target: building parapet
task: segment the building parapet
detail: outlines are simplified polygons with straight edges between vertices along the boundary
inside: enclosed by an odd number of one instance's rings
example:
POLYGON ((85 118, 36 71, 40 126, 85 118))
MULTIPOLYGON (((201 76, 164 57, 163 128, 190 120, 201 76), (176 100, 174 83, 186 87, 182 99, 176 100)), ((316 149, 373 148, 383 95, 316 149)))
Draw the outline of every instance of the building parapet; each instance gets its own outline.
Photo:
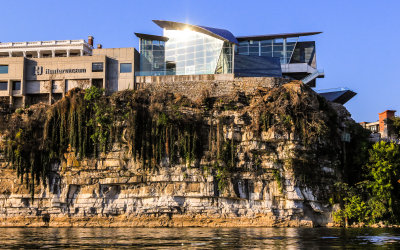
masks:
POLYGON ((69 44, 78 45, 85 45, 90 46, 89 44, 84 41, 86 40, 81 39, 79 40, 60 40, 46 41, 26 42, 16 42, 0 43, 0 48, 4 48, 21 47, 35 47, 40 46, 59 45, 71 45, 69 44))
POLYGON ((87 43, 86 43, 84 39, 79 39, 81 40, 61 40, 43 41, 23 42, 14 42, 0 43, 0 48, 20 47, 35 47, 40 46, 59 45, 84 45, 91 46, 87 43))
POLYGON ((136 76, 136 82, 139 83, 152 83, 169 82, 173 82, 192 81, 213 80, 221 81, 222 80, 233 80, 234 78, 234 74, 205 74, 201 75, 172 75, 150 76, 136 76))

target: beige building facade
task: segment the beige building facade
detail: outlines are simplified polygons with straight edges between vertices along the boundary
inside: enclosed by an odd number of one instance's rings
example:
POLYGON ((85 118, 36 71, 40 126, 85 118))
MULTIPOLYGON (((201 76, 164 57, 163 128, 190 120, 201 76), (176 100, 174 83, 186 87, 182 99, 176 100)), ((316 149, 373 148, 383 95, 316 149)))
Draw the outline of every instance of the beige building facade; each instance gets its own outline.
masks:
POLYGON ((10 105, 14 108, 23 107, 41 102, 50 104, 60 99, 70 90, 76 87, 83 88, 94 86, 104 88, 107 94, 126 89, 133 89, 135 85, 135 67, 139 67, 135 63, 135 58, 138 62, 139 55, 135 48, 119 48, 103 49, 100 44, 97 49, 93 49, 93 37, 89 37, 88 42, 81 40, 75 40, 39 42, 9 43, 0 43, 0 100, 3 105, 10 105))

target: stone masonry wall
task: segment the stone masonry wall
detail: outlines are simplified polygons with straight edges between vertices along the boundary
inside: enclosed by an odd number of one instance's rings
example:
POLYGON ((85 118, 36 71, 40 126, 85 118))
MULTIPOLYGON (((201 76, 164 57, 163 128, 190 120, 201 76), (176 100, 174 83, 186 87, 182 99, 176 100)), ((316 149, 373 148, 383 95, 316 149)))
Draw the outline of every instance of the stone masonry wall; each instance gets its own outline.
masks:
POLYGON ((234 78, 233 75, 200 75, 198 76, 140 76, 136 77, 137 89, 146 88, 152 91, 163 91, 183 95, 193 100, 198 100, 202 98, 206 95, 210 97, 215 97, 226 96, 239 91, 247 95, 254 93, 259 88, 272 88, 280 86, 285 83, 289 82, 290 80, 282 78, 268 77, 248 77, 234 78))

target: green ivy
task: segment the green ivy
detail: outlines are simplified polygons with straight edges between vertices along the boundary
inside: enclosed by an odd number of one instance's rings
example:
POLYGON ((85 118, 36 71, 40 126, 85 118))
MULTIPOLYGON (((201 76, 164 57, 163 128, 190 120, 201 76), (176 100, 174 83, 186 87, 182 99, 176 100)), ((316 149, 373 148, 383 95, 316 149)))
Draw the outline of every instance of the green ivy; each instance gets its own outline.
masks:
POLYGON ((273 175, 277 183, 278 187, 279 190, 282 195, 284 190, 283 185, 283 179, 279 171, 279 170, 274 169, 273 171, 273 175))

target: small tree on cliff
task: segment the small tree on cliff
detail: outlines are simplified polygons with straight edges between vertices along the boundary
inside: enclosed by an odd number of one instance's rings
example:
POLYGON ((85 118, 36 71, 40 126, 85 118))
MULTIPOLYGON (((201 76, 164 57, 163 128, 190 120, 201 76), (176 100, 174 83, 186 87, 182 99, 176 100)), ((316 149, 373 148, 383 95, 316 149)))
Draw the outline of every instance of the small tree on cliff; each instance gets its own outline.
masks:
POLYGON ((366 185, 370 188, 372 197, 369 202, 371 206, 375 208, 376 215, 382 215, 392 221, 396 220, 400 215, 400 201, 399 203, 400 198, 399 193, 400 185, 399 181, 400 177, 400 146, 393 143, 387 143, 382 141, 375 144, 370 151, 370 157, 369 162, 366 166, 366 172, 369 179, 366 185))
POLYGON ((372 149, 369 150, 369 160, 364 169, 364 179, 350 186, 345 183, 337 183, 336 186, 339 192, 339 198, 343 203, 343 208, 333 214, 334 220, 339 223, 345 222, 359 222, 374 223, 383 220, 393 223, 399 222, 400 214, 400 146, 394 143, 387 143, 382 141, 374 144, 372 149))
POLYGON ((392 118, 391 119, 391 129, 392 129, 391 133, 392 133, 396 136, 398 137, 396 138, 400 138, 400 117, 394 117, 392 118))

